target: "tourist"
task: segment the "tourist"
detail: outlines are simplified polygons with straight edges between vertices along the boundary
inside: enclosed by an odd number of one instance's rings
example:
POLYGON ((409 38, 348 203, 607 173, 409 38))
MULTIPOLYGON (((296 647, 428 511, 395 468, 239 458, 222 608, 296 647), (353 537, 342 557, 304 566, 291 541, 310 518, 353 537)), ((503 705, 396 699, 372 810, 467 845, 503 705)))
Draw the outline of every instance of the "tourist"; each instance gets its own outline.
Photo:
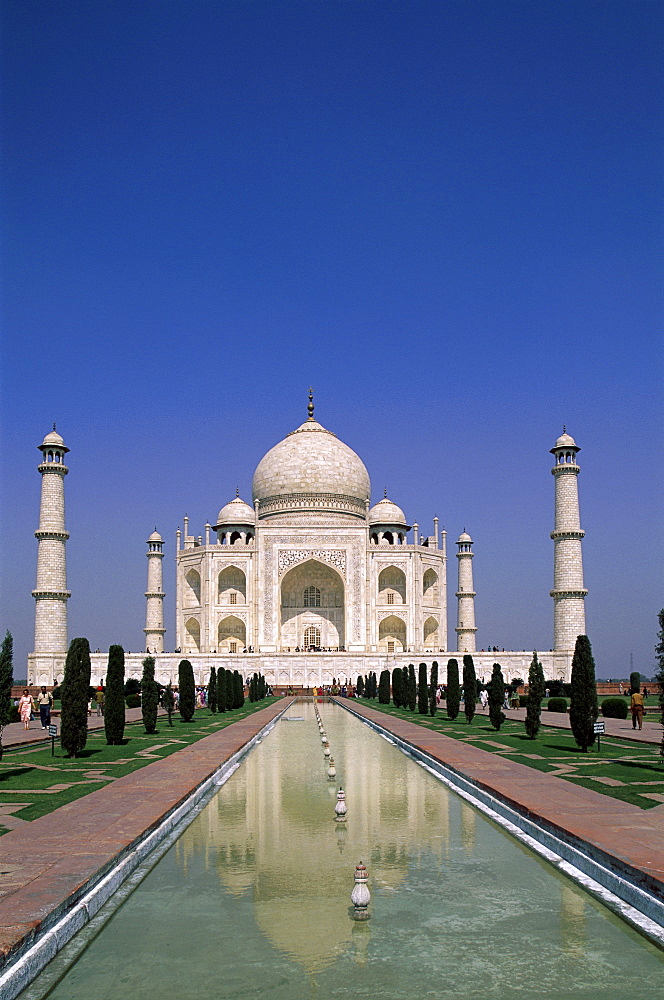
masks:
POLYGON ((23 722, 25 731, 30 729, 30 721, 32 713, 33 705, 32 699, 27 688, 25 688, 21 697, 18 703, 18 707, 21 721, 23 722))
POLYGON ((638 690, 631 695, 631 708, 633 729, 637 729, 637 724, 640 731, 642 728, 644 705, 644 696, 638 690))
POLYGON ((620 682, 619 685, 619 691, 620 695, 623 695, 624 691, 624 687, 622 682, 620 682))
POLYGON ((44 731, 50 724, 51 710, 53 703, 53 699, 51 693, 47 691, 46 687, 42 686, 37 700, 40 714, 41 727, 44 731))
POLYGON ((488 692, 486 688, 482 688, 480 695, 480 703, 483 710, 486 711, 488 704, 488 692))
POLYGON ((97 716, 103 716, 104 712, 104 692, 102 686, 98 686, 98 687, 94 697, 96 708, 96 712, 97 716))

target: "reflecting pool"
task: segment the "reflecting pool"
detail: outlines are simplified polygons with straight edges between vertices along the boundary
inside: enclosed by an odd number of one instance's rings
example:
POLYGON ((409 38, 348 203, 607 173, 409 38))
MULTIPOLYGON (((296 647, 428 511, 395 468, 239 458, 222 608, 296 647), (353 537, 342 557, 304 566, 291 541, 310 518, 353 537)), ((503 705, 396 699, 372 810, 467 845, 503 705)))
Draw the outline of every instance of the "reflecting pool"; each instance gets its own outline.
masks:
MULTIPOLYGON (((320 705, 337 771, 336 782, 329 781, 313 704, 297 702, 262 741, 108 921, 69 970, 48 995, 59 1000, 150 1000, 154 998, 308 1000, 312 998, 491 998, 620 1000, 660 998, 664 985, 662 953, 590 897, 462 801, 426 771, 337 705, 320 705), (354 867, 361 859, 369 867, 372 919, 361 924, 350 919, 354 867), (333 820, 338 786, 346 789, 347 824, 333 820)), ((22 998, 43 996, 48 970, 41 979, 22 998)))

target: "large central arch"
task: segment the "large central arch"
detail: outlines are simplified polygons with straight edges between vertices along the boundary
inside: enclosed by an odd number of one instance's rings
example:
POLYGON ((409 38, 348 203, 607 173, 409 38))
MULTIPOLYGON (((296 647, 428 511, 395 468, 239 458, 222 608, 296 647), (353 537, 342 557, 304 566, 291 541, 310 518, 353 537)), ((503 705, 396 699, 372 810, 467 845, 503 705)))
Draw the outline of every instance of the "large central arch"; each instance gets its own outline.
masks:
POLYGON ((304 648, 312 636, 320 637, 318 645, 325 649, 337 649, 345 646, 345 634, 344 583, 342 577, 330 566, 315 559, 310 559, 291 569, 283 578, 280 589, 280 646, 282 650, 304 648))

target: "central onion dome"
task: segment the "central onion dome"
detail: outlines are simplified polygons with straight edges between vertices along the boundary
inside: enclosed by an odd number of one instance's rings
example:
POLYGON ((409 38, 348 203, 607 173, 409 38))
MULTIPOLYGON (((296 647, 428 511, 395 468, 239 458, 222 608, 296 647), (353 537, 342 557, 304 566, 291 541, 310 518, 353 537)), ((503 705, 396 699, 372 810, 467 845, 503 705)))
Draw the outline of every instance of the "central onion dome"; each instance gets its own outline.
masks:
POLYGON ((334 512, 361 518, 366 518, 366 502, 370 496, 370 479, 364 464, 355 452, 313 418, 312 396, 310 392, 309 418, 277 444, 263 457, 254 473, 252 491, 254 502, 258 501, 260 518, 286 513, 312 511, 334 512))

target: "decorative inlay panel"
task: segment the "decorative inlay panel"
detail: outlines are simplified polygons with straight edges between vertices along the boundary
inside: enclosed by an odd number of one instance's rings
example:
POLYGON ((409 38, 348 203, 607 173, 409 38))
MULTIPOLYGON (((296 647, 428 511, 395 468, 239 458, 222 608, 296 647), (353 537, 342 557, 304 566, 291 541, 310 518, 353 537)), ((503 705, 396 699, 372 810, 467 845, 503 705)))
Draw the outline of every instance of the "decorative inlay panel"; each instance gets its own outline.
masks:
POLYGON ((278 555, 278 571, 280 577, 294 566, 309 559, 317 559, 331 565, 345 577, 346 573, 346 552, 342 549, 329 550, 325 549, 292 549, 290 550, 279 550, 278 555))

